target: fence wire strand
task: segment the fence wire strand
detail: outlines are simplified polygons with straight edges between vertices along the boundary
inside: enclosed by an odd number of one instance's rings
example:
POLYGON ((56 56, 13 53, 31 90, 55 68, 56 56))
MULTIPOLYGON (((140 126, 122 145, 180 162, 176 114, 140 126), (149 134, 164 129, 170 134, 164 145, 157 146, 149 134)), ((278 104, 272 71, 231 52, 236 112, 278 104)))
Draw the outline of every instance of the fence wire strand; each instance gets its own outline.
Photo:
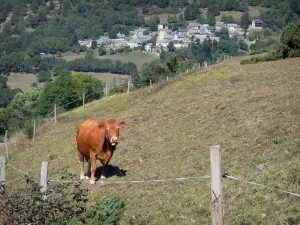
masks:
MULTIPOLYGON (((184 180, 201 179, 206 179, 211 177, 206 175, 204 176, 198 176, 186 177, 174 178, 160 179, 142 180, 137 180, 119 181, 102 181, 100 180, 95 183, 97 184, 121 184, 138 183, 154 183, 172 181, 180 181, 184 180)), ((63 180, 56 180, 50 179, 49 182, 65 183, 69 183, 76 182, 74 183, 83 182, 85 181, 81 181, 63 180)))
POLYGON ((9 163, 7 163, 5 164, 16 170, 24 174, 28 175, 30 174, 26 172, 19 169, 15 167, 9 163))
POLYGON ((236 180, 246 183, 253 185, 254 185, 266 188, 267 189, 280 192, 288 194, 295 196, 300 197, 300 194, 291 192, 289 191, 279 189, 271 187, 257 183, 250 181, 239 178, 225 174, 224 173, 223 177, 228 178, 235 180, 236 180))

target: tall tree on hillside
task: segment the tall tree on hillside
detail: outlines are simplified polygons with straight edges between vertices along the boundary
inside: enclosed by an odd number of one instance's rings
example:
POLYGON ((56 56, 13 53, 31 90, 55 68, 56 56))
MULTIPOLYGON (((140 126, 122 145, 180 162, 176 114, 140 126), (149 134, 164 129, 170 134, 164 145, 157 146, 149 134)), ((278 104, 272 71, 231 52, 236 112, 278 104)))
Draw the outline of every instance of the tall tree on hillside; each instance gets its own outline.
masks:
POLYGON ((284 30, 281 39, 281 43, 284 45, 281 47, 282 53, 284 58, 289 57, 299 57, 300 55, 300 20, 296 21, 298 22, 293 23, 289 23, 284 30))
POLYGON ((99 46, 98 50, 99 56, 105 55, 107 53, 105 48, 103 44, 99 46))
POLYGON ((91 44, 91 48, 94 49, 98 48, 97 47, 97 43, 94 39, 91 44))
POLYGON ((242 14, 241 21, 241 27, 245 30, 247 30, 249 26, 250 22, 249 14, 247 10, 242 14))
POLYGON ((40 72, 36 75, 38 76, 36 77, 38 82, 40 83, 48 81, 49 81, 53 80, 51 78, 51 74, 49 70, 47 71, 38 71, 40 72))

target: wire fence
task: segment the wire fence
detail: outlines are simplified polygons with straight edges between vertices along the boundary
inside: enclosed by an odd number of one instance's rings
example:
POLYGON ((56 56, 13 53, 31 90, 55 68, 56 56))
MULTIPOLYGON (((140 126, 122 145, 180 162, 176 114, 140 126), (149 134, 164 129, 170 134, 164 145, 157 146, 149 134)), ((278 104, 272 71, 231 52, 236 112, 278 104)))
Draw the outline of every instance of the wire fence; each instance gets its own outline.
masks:
MULTIPOLYGON (((98 184, 122 184, 153 183, 159 183, 173 181, 183 181, 192 180, 207 179, 211 178, 211 177, 207 175, 204 175, 200 176, 195 176, 181 177, 173 178, 155 179, 151 179, 147 180, 143 179, 137 180, 131 180, 115 181, 117 180, 107 181, 99 180, 95 183, 98 184)), ((223 173, 222 175, 223 179, 223 183, 226 179, 226 178, 242 182, 246 184, 257 186, 261 187, 265 189, 282 193, 298 197, 300 197, 300 194, 286 190, 278 189, 279 188, 270 187, 266 185, 247 180, 232 176, 227 173, 223 173)), ((87 183, 88 181, 89 180, 82 181, 78 180, 74 180, 52 179, 48 179, 48 182, 59 183, 87 183)), ((5 163, 7 165, 13 169, 25 175, 26 175, 33 177, 35 177, 24 171, 16 167, 9 163, 5 163)))

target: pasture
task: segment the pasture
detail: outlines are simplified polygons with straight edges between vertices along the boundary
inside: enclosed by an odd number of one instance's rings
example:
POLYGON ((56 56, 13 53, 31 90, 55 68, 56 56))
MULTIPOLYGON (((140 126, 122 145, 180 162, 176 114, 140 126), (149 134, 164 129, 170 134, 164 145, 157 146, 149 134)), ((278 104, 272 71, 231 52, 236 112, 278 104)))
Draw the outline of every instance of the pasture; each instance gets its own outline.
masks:
POLYGON ((30 87, 32 83, 36 82, 36 75, 34 74, 25 74, 17 73, 13 73, 8 76, 7 75, 8 81, 8 87, 9 85, 12 89, 19 88, 23 91, 26 92, 30 87))
MULTIPOLYGON (((106 181, 120 181, 158 179, 210 175, 209 146, 213 144, 221 144, 223 171, 232 175, 272 187, 300 193, 300 159, 299 155, 300 139, 299 123, 300 119, 300 58, 268 62, 252 65, 240 65, 240 61, 246 58, 236 58, 185 76, 172 79, 167 82, 153 85, 129 94, 118 94, 73 110, 59 116, 57 125, 50 121, 37 128, 36 143, 31 143, 21 133, 10 137, 9 144, 11 150, 9 163, 39 178, 41 161, 49 160, 49 179, 60 179, 67 173, 76 174, 79 180, 79 170, 75 138, 78 125, 89 118, 99 121, 111 119, 127 120, 128 126, 120 130, 120 142, 110 164, 114 166, 116 175, 109 177, 106 181)), ((210 180, 195 180, 185 181, 172 181, 156 183, 106 184, 87 185, 91 201, 107 196, 119 196, 126 200, 126 210, 119 224, 210 224, 210 180)), ((225 224, 296 224, 300 222, 299 199, 260 187, 247 185, 233 180, 224 179, 223 184, 225 215, 225 224)), ((25 180, 19 172, 7 167, 6 190, 12 190, 25 184, 25 180)))
MULTIPOLYGON (((128 75, 121 75, 109 73, 98 73, 90 72, 86 72, 84 73, 90 75, 94 76, 100 80, 101 80, 105 83, 111 83, 115 79, 117 85, 121 84, 122 82, 126 81, 131 77, 128 75)), ((73 74, 77 72, 72 71, 73 74)))
MULTIPOLYGON (((119 60, 127 62, 131 61, 132 62, 136 63, 138 70, 140 70, 140 69, 144 63, 149 63, 158 58, 159 57, 154 54, 146 52, 138 52, 120 53, 112 55, 107 55, 99 56, 98 54, 98 50, 95 50, 95 57, 99 59, 106 59, 119 60)), ((70 61, 79 58, 85 57, 86 53, 82 53, 78 54, 70 52, 65 52, 67 53, 63 53, 62 56, 65 60, 70 61)))
POLYGON ((151 19, 151 17, 152 17, 156 15, 158 16, 161 22, 167 22, 168 16, 172 16, 173 18, 174 14, 177 18, 178 19, 181 13, 182 15, 184 12, 184 10, 181 11, 183 12, 173 14, 169 13, 163 13, 159 14, 147 15, 144 16, 145 21, 147 21, 151 19))
MULTIPOLYGON (((36 75, 34 74, 26 74, 16 73, 8 76, 7 75, 8 80, 8 84, 12 89, 16 88, 20 88, 23 92, 26 92, 30 87, 33 82, 36 82, 36 75)), ((122 80, 128 80, 130 76, 126 75, 122 75, 107 73, 101 73, 85 72, 85 74, 88 74, 96 77, 101 80, 105 83, 110 83, 114 81, 115 78, 115 80, 117 85, 121 83, 122 80)), ((43 86, 43 82, 42 84, 38 83, 39 86, 43 86)), ((73 70, 72 73, 76 73, 73 70)))
POLYGON ((130 52, 128 53, 122 53, 111 55, 98 56, 99 59, 106 59, 119 60, 127 62, 131 61, 132 62, 136 63, 136 64, 139 71, 144 63, 149 63, 158 58, 159 57, 154 54, 146 52, 130 52))
MULTIPOLYGON (((240 23, 241 19, 241 17, 243 13, 238 11, 221 11, 219 16, 216 17, 216 21, 221 21, 222 16, 233 16, 235 20, 236 23, 240 23)), ((249 11, 248 9, 249 15, 251 20, 256 18, 260 18, 260 14, 262 9, 261 7, 253 6, 249 6, 249 11)))

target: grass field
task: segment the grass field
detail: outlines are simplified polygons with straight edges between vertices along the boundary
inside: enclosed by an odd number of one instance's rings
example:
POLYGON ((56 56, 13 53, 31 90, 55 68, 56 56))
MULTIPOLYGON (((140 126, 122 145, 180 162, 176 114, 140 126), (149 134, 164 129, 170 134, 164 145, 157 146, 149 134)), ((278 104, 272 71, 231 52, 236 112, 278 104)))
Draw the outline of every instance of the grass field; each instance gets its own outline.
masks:
MULTIPOLYGON (((128 80, 130 76, 126 75, 120 75, 108 73, 97 73, 89 72, 85 72, 85 74, 88 74, 96 77, 101 80, 105 82, 112 82, 114 79, 115 78, 117 86, 119 84, 120 84, 122 79, 127 80, 128 80)), ((71 72, 74 73, 76 72, 71 72)))
MULTIPOLYGON (((15 73, 17 74, 12 74, 9 76, 8 77, 8 86, 10 86, 12 88, 19 88, 23 91, 26 92, 30 87, 33 82, 36 82, 36 75, 32 74, 25 74, 15 73)), ((112 82, 114 79, 115 77, 117 85, 120 84, 121 79, 125 79, 126 80, 130 77, 127 75, 122 75, 107 73, 99 73, 87 72, 84 74, 88 74, 92 75, 105 82, 112 82)), ((39 86, 43 86, 43 84, 39 84, 39 86)), ((71 72, 74 73, 76 72, 71 72)))
POLYGON ((112 55, 105 55, 98 58, 102 59, 106 59, 119 60, 128 62, 129 61, 136 63, 138 70, 141 68, 144 63, 149 63, 158 58, 157 56, 151 53, 143 52, 130 52, 128 53, 123 53, 112 55))
MULTIPOLYGON (((221 11, 219 16, 216 17, 216 21, 221 21, 221 17, 224 15, 225 16, 233 16, 236 22, 239 23, 240 23, 242 14, 243 14, 242 12, 234 11, 221 11)), ((262 8, 260 7, 249 7, 249 13, 250 19, 260 18, 260 13, 262 8)))
POLYGON ((159 16, 161 22, 167 22, 168 20, 167 21, 168 16, 172 16, 172 18, 175 14, 178 20, 179 17, 181 13, 182 15, 184 12, 183 10, 182 12, 174 14, 166 13, 156 14, 144 16, 145 21, 150 20, 150 18, 156 15, 158 15, 158 18, 159 16))
MULTIPOLYGON (((11 158, 9 163, 39 178, 41 161, 49 160, 49 179, 60 179, 66 173, 80 174, 75 144, 76 129, 81 122, 89 118, 100 121, 110 119, 127 120, 128 124, 120 133, 120 144, 111 161, 111 165, 116 166, 127 175, 122 177, 115 176, 109 177, 107 181, 141 180, 210 175, 209 145, 220 144, 222 151, 222 172, 272 187, 300 193, 300 123, 300 58, 240 66, 240 60, 246 58, 236 58, 199 71, 194 75, 190 74, 159 85, 155 85, 127 94, 114 95, 95 103, 87 104, 85 109, 79 108, 60 116, 57 125, 50 121, 37 129, 36 143, 32 144, 19 134, 11 137, 9 142, 11 158)), ((90 200, 94 200, 107 196, 120 196, 125 200, 126 210, 119 224, 210 224, 210 179, 198 179, 186 181, 173 181, 157 183, 107 184, 88 185, 90 200)), ((233 180, 223 179, 225 218, 225 225, 248 224, 300 224, 299 199, 285 194, 255 186, 247 185, 233 180)), ((6 167, 6 191, 24 185, 25 180, 19 172, 6 167)))
POLYGON ((62 53, 62 58, 66 60, 67 61, 71 61, 76 59, 79 58, 85 57, 86 53, 84 52, 82 52, 78 54, 71 52, 64 52, 66 53, 62 53))
POLYGON ((36 82, 36 75, 34 74, 26 74, 14 73, 16 74, 11 74, 7 77, 8 79, 8 87, 9 85, 12 89, 16 88, 20 88, 23 91, 27 91, 30 87, 33 82, 36 82))
MULTIPOLYGON (((106 59, 119 60, 128 62, 129 61, 136 63, 138 69, 140 69, 144 63, 148 63, 158 58, 157 56, 151 53, 143 52, 135 52, 123 53, 111 55, 98 56, 98 52, 96 50, 95 53, 96 58, 102 59, 106 59)), ((73 60, 77 58, 81 58, 85 56, 87 54, 85 53, 76 54, 71 52, 68 52, 63 54, 63 58, 68 61, 69 61, 73 60)))

